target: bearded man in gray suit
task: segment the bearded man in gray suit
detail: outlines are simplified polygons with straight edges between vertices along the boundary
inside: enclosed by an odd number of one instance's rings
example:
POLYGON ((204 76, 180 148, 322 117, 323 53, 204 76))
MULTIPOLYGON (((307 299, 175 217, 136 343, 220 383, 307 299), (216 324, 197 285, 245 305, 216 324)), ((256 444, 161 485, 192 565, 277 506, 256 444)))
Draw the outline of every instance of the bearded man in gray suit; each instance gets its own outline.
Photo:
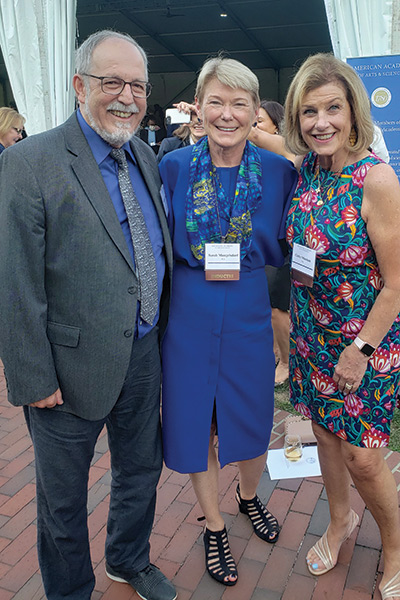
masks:
POLYGON ((146 101, 149 91, 146 54, 131 37, 106 30, 92 35, 79 49, 73 83, 80 107, 62 126, 30 138, 3 153, 0 165, 0 355, 4 364, 10 403, 23 406, 35 449, 38 516, 38 556, 48 600, 89 600, 95 583, 90 557, 87 521, 87 490, 89 469, 97 438, 106 424, 111 455, 112 479, 106 546, 106 573, 111 579, 129 583, 146 600, 172 600, 177 597, 174 587, 158 569, 149 563, 149 539, 154 517, 156 490, 162 465, 159 412, 160 386, 160 343, 167 320, 172 264, 172 252, 164 209, 159 194, 160 185, 154 152, 134 135, 146 111, 146 101), (131 183, 140 205, 154 256, 157 283, 154 306, 157 314, 146 322, 140 308, 147 299, 139 295, 142 288, 131 234, 136 225, 129 222, 119 182, 119 165, 110 153, 115 147, 124 149, 131 183))

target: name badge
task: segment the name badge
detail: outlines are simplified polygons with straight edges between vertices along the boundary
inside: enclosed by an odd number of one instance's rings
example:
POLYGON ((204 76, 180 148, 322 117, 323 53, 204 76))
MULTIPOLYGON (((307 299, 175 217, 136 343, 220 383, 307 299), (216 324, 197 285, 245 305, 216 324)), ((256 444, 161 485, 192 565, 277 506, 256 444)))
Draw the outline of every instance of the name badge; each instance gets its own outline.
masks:
POLYGON ((293 245, 293 250, 291 267, 292 279, 309 287, 313 287, 313 280, 315 271, 316 255, 316 251, 306 246, 295 243, 293 245))
POLYGON ((240 274, 240 243, 213 244, 207 243, 205 246, 205 278, 209 281, 230 281, 239 280, 240 274))

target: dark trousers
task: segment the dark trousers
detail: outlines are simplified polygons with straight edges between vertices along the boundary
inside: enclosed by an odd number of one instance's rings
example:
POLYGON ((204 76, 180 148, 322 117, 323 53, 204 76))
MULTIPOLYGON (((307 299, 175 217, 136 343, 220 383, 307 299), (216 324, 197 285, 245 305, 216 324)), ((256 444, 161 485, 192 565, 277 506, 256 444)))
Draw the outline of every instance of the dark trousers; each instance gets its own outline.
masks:
POLYGON ((89 421, 60 410, 25 407, 25 414, 35 449, 37 494, 38 554, 46 595, 49 600, 89 600, 95 583, 90 554, 87 520, 87 491, 89 470, 97 439, 105 423, 107 429, 111 460, 112 479, 106 543, 106 561, 121 574, 132 575, 149 565, 149 539, 154 519, 156 488, 162 468, 162 457, 159 406, 160 398, 160 361, 157 330, 153 330, 143 338, 134 342, 129 368, 121 393, 113 409, 107 417, 98 421, 89 421))

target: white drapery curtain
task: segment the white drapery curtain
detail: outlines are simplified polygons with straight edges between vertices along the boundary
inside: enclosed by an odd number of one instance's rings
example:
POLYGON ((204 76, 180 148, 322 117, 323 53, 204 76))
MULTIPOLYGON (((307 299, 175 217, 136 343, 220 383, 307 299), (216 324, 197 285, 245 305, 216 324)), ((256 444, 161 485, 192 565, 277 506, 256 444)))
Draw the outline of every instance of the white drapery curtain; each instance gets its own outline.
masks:
POLYGON ((398 20, 400 11, 400 0, 325 0, 325 5, 333 48, 335 56, 342 59, 365 56, 379 56, 387 54, 397 54, 400 50, 400 41, 398 20))
POLYGON ((28 134, 40 133, 64 122, 74 109, 74 95, 71 82, 74 71, 74 54, 76 34, 76 0, 0 0, 0 44, 14 97, 18 110, 26 119, 25 126, 28 134))

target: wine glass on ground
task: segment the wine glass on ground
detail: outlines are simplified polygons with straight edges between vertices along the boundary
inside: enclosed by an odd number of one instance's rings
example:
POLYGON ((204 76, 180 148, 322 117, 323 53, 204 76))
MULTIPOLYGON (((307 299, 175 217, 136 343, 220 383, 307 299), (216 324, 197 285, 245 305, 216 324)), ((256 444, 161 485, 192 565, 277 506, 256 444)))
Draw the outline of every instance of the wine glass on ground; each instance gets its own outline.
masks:
POLYGON ((296 434, 285 435, 284 446, 284 454, 287 459, 291 462, 297 462, 302 456, 302 444, 300 435, 296 434))

